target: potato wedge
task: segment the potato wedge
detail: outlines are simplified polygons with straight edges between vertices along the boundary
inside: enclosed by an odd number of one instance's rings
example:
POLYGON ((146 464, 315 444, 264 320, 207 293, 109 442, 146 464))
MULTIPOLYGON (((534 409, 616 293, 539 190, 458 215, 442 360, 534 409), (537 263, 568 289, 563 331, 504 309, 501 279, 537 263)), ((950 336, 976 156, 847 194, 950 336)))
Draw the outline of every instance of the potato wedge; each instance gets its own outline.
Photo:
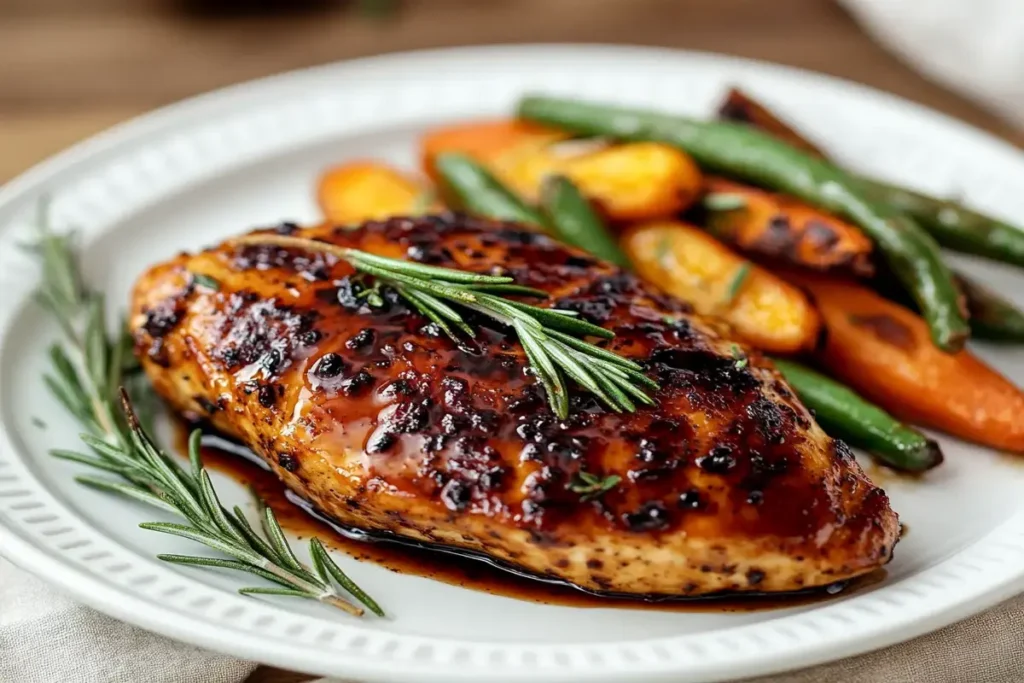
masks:
POLYGON ((515 119, 503 119, 459 124, 431 131, 421 140, 421 160, 424 171, 436 181, 437 177, 435 162, 437 155, 446 152, 462 152, 487 165, 504 155, 530 152, 544 148, 554 142, 569 139, 570 133, 515 119))
POLYGON ((567 176, 610 220, 627 222, 669 217, 688 207, 700 193, 702 177, 697 165, 684 153, 672 147, 656 143, 629 143, 576 154, 561 153, 557 146, 549 146, 530 155, 518 154, 497 159, 492 165, 497 175, 516 192, 530 200, 535 199, 545 178, 557 174, 567 176))
POLYGON ((400 171, 380 162, 370 161, 358 161, 331 168, 320 177, 317 188, 317 201, 326 219, 337 224, 353 224, 395 216, 443 210, 444 206, 430 195, 431 187, 400 171))
POLYGON ((718 177, 709 177, 705 179, 706 192, 703 204, 706 227, 715 237, 756 258, 761 258, 822 272, 835 272, 868 278, 875 272, 872 260, 873 243, 854 225, 786 196, 765 191, 718 177))
POLYGON ((820 322, 817 313, 805 295, 797 288, 781 280, 764 269, 745 260, 698 228, 676 221, 656 221, 633 226, 623 235, 621 243, 639 275, 672 295, 690 303, 699 314, 721 317, 746 341, 761 350, 783 354, 813 349, 817 340, 820 322))
POLYGON ((693 160, 683 152, 667 145, 652 143, 606 144, 599 141, 568 141, 566 133, 516 121, 473 124, 440 130, 427 136, 422 145, 425 170, 432 175, 434 160, 440 152, 457 151, 466 153, 485 165, 500 181, 527 201, 537 202, 543 181, 555 174, 567 176, 611 221, 628 222, 668 217, 691 205, 702 190, 702 175, 693 160))
POLYGON ((983 445, 1015 452, 1024 452, 1024 392, 967 350, 952 354, 941 351, 933 345, 927 325, 918 315, 860 285, 806 273, 787 273, 786 278, 808 289, 816 302, 826 328, 825 343, 819 354, 821 362, 830 372, 869 399, 901 419, 940 430, 983 445))

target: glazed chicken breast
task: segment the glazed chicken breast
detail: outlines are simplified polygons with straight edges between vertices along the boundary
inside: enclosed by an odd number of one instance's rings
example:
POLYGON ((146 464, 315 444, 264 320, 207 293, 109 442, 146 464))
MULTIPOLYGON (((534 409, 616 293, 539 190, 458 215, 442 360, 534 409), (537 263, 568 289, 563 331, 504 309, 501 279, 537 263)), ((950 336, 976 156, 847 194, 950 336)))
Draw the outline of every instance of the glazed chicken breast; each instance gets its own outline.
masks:
POLYGON ((505 224, 446 215, 370 222, 356 229, 283 225, 267 232, 306 236, 391 257, 515 278, 515 282, 551 293, 544 305, 572 310, 617 335, 602 346, 640 363, 661 388, 651 394, 657 404, 631 413, 612 413, 582 388, 571 384, 570 416, 562 421, 553 414, 514 334, 496 322, 468 313, 478 336, 456 343, 387 288, 368 294, 372 281, 329 255, 275 246, 228 243, 155 266, 140 277, 133 293, 131 322, 136 352, 157 391, 176 409, 251 447, 289 488, 339 524, 485 555, 498 563, 595 592, 639 596, 701 596, 720 593, 790 591, 836 583, 888 563, 898 536, 898 521, 883 491, 869 482, 845 445, 826 436, 768 361, 732 341, 727 331, 624 272, 542 235, 505 224), (583 477, 616 483, 601 494, 580 485, 583 477))

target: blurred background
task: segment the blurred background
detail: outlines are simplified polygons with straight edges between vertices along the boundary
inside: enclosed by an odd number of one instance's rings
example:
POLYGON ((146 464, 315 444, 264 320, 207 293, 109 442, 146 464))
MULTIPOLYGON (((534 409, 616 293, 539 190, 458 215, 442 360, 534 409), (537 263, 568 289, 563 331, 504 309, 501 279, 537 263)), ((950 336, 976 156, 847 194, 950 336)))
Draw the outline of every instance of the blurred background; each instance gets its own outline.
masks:
MULTIPOLYGON (((999 47, 1000 28, 1014 25, 995 10, 1018 7, 1011 17, 1019 28, 1024 9, 1016 0, 844 0, 845 5, 827 0, 0 0, 0 182, 4 181, 61 148, 126 118, 213 88, 290 69, 356 57, 410 49, 475 44, 539 42, 611 42, 706 50, 782 63, 844 77, 902 95, 968 121, 1024 145, 1024 132, 992 112, 1001 109, 971 90, 979 72, 999 75, 989 55, 977 55, 978 45, 959 45, 942 34, 979 37, 988 51, 999 47), (956 88, 956 67, 976 70, 958 90, 974 98, 972 102, 927 79, 906 63, 956 88), (966 12, 989 23, 971 33, 956 12, 966 12), (879 39, 911 59, 904 63, 875 40, 879 39), (947 61, 947 71, 929 64, 929 57, 947 61), (987 64, 970 63, 985 56, 987 64)), ((1009 68, 1012 84, 1021 81, 1019 69, 1009 68)), ((1018 32, 1008 49, 1023 43, 1018 32)))

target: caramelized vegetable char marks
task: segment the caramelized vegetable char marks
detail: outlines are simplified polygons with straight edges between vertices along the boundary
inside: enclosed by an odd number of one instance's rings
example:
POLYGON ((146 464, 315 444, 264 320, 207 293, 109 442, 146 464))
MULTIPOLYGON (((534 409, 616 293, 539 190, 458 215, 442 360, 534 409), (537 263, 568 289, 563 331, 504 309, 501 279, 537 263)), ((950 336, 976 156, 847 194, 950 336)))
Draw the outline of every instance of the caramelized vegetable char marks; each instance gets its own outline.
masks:
POLYGON ((850 315, 850 322, 854 325, 871 331, 874 336, 883 341, 904 350, 912 350, 915 345, 913 333, 909 328, 893 318, 883 314, 866 316, 850 315))
POLYGON ((842 457, 759 355, 743 353, 714 325, 690 315, 688 306, 642 284, 633 276, 530 231, 452 215, 371 222, 357 230, 318 227, 303 234, 374 253, 479 272, 508 274, 553 296, 543 304, 571 310, 617 334, 597 345, 641 363, 647 375, 660 382, 656 405, 617 415, 573 384, 569 417, 561 421, 552 412, 512 331, 487 317, 466 313, 477 336, 455 343, 386 286, 377 286, 343 261, 276 247, 226 245, 152 269, 136 290, 136 350, 143 358, 160 339, 149 332, 147 311, 166 306, 186 311, 167 332, 170 367, 146 363, 157 389, 181 410, 200 411, 222 430, 251 444, 289 485, 327 514, 347 523, 482 551, 535 572, 558 576, 593 590, 693 595, 724 590, 785 590, 851 576, 885 562, 896 536, 895 517, 854 463, 842 457), (210 273, 222 283, 219 291, 172 290, 187 268, 210 273), (621 479, 600 496, 581 496, 579 482, 582 475, 621 479), (193 397, 224 398, 225 409, 209 414, 193 397))

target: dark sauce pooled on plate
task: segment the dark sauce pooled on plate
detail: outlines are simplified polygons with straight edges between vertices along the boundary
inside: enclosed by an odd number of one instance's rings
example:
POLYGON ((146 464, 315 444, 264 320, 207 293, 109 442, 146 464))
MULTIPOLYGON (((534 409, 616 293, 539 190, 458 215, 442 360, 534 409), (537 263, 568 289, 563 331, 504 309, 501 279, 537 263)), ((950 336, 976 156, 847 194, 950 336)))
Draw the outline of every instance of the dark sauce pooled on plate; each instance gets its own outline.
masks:
POLYGON ((188 435, 196 426, 204 428, 201 456, 205 466, 253 489, 275 513, 283 528, 302 540, 318 537, 329 548, 346 554, 359 561, 373 562, 391 571, 428 578, 464 588, 543 604, 590 608, 650 609, 695 612, 742 612, 793 607, 825 601, 840 593, 845 596, 883 581, 887 572, 881 569, 854 580, 794 593, 674 599, 655 596, 643 599, 637 597, 593 594, 559 581, 526 573, 482 555, 463 550, 429 546, 386 533, 368 532, 339 525, 312 508, 307 502, 286 488, 252 451, 245 446, 198 425, 179 420, 175 425, 175 447, 180 454, 187 454, 188 435))

